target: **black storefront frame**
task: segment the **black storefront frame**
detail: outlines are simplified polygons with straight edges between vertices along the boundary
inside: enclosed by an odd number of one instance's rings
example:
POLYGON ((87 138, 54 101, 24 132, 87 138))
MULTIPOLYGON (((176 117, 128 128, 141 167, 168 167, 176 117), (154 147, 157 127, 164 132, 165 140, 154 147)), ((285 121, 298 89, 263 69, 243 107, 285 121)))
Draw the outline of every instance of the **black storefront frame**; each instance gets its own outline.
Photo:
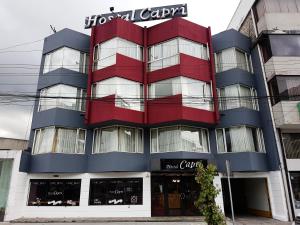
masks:
MULTIPOLYGON (((196 183, 195 178, 195 169, 201 162, 206 168, 207 164, 207 160, 203 159, 159 159, 159 169, 151 172, 151 216, 200 216, 200 212, 194 205, 194 201, 198 198, 200 191, 199 184, 196 183), (173 201, 175 196, 175 204, 176 206, 170 207, 170 203, 173 201), (157 192, 159 188, 163 190, 159 190, 161 193, 159 197, 157 192), (170 191, 174 191, 174 186, 177 186, 174 194, 170 191), (163 186, 162 187, 154 186, 158 184, 163 186), (161 198, 163 195, 163 201, 161 198), (164 207, 158 207, 162 205, 164 207), (176 211, 172 208, 176 208, 176 211), (179 203, 181 205, 178 207, 179 203)), ((156 160, 155 164, 157 165, 158 161, 156 160)))

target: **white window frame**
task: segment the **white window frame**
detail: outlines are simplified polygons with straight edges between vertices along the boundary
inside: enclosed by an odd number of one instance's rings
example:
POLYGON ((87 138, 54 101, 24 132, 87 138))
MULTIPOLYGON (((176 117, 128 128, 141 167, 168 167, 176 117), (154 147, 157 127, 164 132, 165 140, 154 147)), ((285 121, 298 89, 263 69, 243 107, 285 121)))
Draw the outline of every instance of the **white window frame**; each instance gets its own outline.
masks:
POLYGON ((44 62, 43 73, 41 74, 46 74, 60 68, 63 68, 80 73, 85 74, 87 75, 88 73, 89 62, 87 61, 88 57, 89 54, 73 48, 71 48, 67 46, 63 46, 61 47, 56 49, 52 51, 45 54, 44 58, 44 62), (64 49, 69 49, 73 50, 78 51, 80 55, 80 60, 82 56, 82 60, 83 58, 82 62, 80 62, 79 63, 79 71, 74 70, 69 68, 64 67, 64 49), (52 68, 50 71, 50 67, 53 66, 52 63, 52 57, 54 52, 61 50, 63 51, 63 55, 62 62, 61 61, 62 66, 57 68, 53 70, 52 68), (45 73, 45 63, 47 57, 49 57, 49 67, 45 73), (80 68, 82 68, 82 70, 81 72, 80 68), (80 63, 81 63, 83 64, 81 65, 80 65, 80 63))
MULTIPOLYGON (((81 88, 69 85, 63 84, 54 84, 56 85, 49 86, 40 90, 39 96, 38 111, 39 112, 40 112, 56 108, 59 108, 68 110, 72 110, 77 111, 84 112, 87 110, 84 108, 82 108, 84 100, 85 102, 86 100, 87 93, 86 89, 81 88), (78 100, 78 108, 76 109, 69 109, 62 107, 53 107, 49 109, 43 110, 41 110, 41 99, 46 97, 43 96, 43 92, 47 94, 47 89, 57 86, 61 86, 59 85, 63 86, 67 86, 72 87, 77 89, 77 92, 80 91, 80 93, 79 100, 77 96, 75 97, 76 99, 76 105, 78 100), (85 97, 83 94, 85 91, 85 97)), ((64 100, 63 96, 56 96, 62 98, 54 98, 56 99, 64 100)), ((56 97, 55 95, 54 97, 56 97)))
POLYGON ((248 69, 244 70, 252 74, 254 73, 253 71, 253 67, 252 62, 251 55, 244 51, 239 48, 235 47, 231 47, 231 48, 224 49, 218 52, 214 53, 215 65, 215 69, 216 73, 219 73, 227 71, 233 69, 238 68, 237 60, 237 56, 236 51, 238 51, 242 53, 244 53, 246 62, 246 68, 248 69), (234 61, 235 66, 233 66, 233 68, 225 70, 221 69, 220 67, 221 67, 220 63, 218 59, 218 55, 223 53, 221 52, 229 49, 233 49, 234 53, 235 63, 234 61))
MULTIPOLYGON (((78 154, 82 155, 85 154, 86 143, 87 131, 86 129, 80 128, 59 127, 55 126, 47 126, 49 127, 38 128, 34 130, 34 135, 32 149, 31 153, 32 155, 49 154, 65 154, 67 155, 78 154), (58 138, 56 137, 57 133, 57 129, 69 129, 76 130, 76 135, 75 152, 73 153, 67 153, 54 151, 42 153, 35 153, 36 134, 37 132, 38 131, 42 132, 42 131, 47 128, 51 128, 54 129, 54 136, 52 142, 52 146, 51 150, 53 150, 54 146, 53 146, 55 138, 58 138), (85 132, 85 138, 84 149, 82 153, 78 152, 78 146, 79 132, 80 130, 84 130, 85 132)), ((40 140, 39 141, 40 143, 40 140)))
MULTIPOLYGON (((114 125, 112 126, 107 126, 99 128, 95 128, 93 131, 93 137, 92 150, 92 154, 103 154, 115 152, 120 153, 140 154, 144 154, 144 130, 143 128, 127 126, 119 125, 114 125), (118 146, 118 150, 120 149, 119 140, 119 128, 121 127, 126 128, 135 129, 135 134, 138 134, 138 132, 136 131, 140 130, 142 134, 142 138, 141 143, 142 147, 141 151, 137 151, 138 149, 138 135, 136 135, 135 140, 135 152, 118 151, 114 150, 106 152, 95 152, 95 138, 97 130, 99 131, 97 132, 101 132, 102 129, 111 128, 116 128, 118 131, 118 140, 117 138, 118 146)), ((101 138, 101 133, 100 135, 100 140, 101 138)))
MULTIPOLYGON (((241 84, 237 83, 239 84, 234 84, 226 86, 220 88, 217 88, 218 99, 219 103, 219 110, 222 111, 228 110, 241 108, 245 108, 253 110, 259 111, 259 105, 258 101, 257 90, 253 87, 248 86, 243 84, 241 84), (229 86, 238 86, 238 94, 237 98, 239 98, 239 106, 240 107, 227 109, 227 101, 229 100, 226 100, 227 96, 221 96, 221 90, 225 90, 226 87, 228 87, 229 86), (250 89, 251 96, 248 97, 251 97, 251 102, 252 108, 250 108, 242 106, 241 101, 241 86, 250 89)), ((230 97, 232 97, 231 95, 230 97)))
POLYGON ((167 126, 152 128, 150 130, 150 154, 161 154, 165 153, 182 152, 188 152, 204 154, 209 154, 211 153, 210 148, 210 138, 209 131, 207 128, 197 127, 182 125, 175 125, 171 126, 167 126), (207 143, 208 147, 207 151, 200 152, 194 151, 177 151, 161 152, 158 150, 157 152, 153 152, 152 149, 152 130, 156 130, 157 139, 156 142, 157 148, 160 148, 159 147, 158 136, 158 131, 159 129, 170 128, 171 127, 173 128, 176 127, 181 131, 181 128, 184 127, 201 130, 201 137, 203 141, 203 129, 207 134, 207 143))
POLYGON ((262 129, 257 127, 252 126, 240 125, 241 126, 235 125, 237 126, 233 126, 221 128, 215 128, 215 137, 217 149, 217 154, 224 154, 231 153, 235 154, 240 153, 245 153, 245 152, 228 152, 227 148, 226 133, 225 129, 229 129, 237 127, 242 128, 242 127, 247 128, 252 128, 256 129, 256 135, 259 147, 258 151, 246 151, 247 154, 248 153, 261 153, 265 154, 266 153, 264 136, 263 133, 262 129), (217 133, 217 130, 222 130, 223 142, 224 142, 225 152, 220 152, 219 149, 217 133))
MULTIPOLYGON (((136 51, 136 57, 137 58, 132 58, 139 61, 143 61, 144 56, 143 55, 143 46, 119 37, 114 37, 110 39, 100 43, 96 44, 93 49, 93 61, 92 70, 94 71, 102 69, 107 67, 104 67, 99 69, 95 68, 99 61, 112 57, 115 57, 116 59, 116 54, 120 54, 123 55, 123 54, 118 51, 120 47, 119 45, 118 47, 118 40, 122 40, 123 41, 128 42, 135 45, 136 51), (101 45, 105 43, 106 42, 113 40, 114 39, 116 39, 117 44, 116 49, 116 51, 112 54, 103 58, 99 59, 99 54, 101 54, 101 52, 99 52, 99 48, 101 51, 101 45), (140 51, 141 49, 141 53, 140 55, 140 51), (139 56, 141 57, 138 57, 139 56)), ((131 57, 125 55, 127 57, 131 58, 133 57, 131 57)), ((112 65, 114 65, 113 63, 112 65)))

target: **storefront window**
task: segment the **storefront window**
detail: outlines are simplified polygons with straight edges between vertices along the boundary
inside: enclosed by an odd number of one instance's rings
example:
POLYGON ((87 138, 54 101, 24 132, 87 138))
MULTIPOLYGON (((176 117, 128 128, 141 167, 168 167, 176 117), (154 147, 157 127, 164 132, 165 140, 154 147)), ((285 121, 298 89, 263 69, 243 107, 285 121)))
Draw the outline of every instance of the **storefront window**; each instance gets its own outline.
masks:
POLYGON ((282 140, 285 148, 286 156, 289 159, 300 159, 300 133, 283 133, 282 136, 282 140))
POLYGON ((67 47, 64 47, 49 53, 45 56, 44 69, 43 73, 47 73, 56 69, 60 68, 64 68, 82 73, 83 73, 87 74, 88 70, 88 68, 89 56, 85 53, 83 53, 77 50, 72 49, 67 47))
POLYGON ((118 53, 131 58, 142 61, 143 55, 143 47, 137 44, 118 37, 117 37, 99 44, 95 46, 94 51, 94 70, 98 70, 116 64, 116 54, 118 53))
POLYGON ((291 173, 290 175, 291 179, 291 183, 293 191, 294 200, 294 204, 296 209, 300 209, 300 173, 291 173))
POLYGON ((226 128, 216 129, 216 135, 218 152, 220 153, 231 152, 265 152, 265 148, 262 130, 258 128, 255 128, 243 126, 236 126, 238 127, 234 127, 226 128))
POLYGON ((182 94, 182 102, 184 106, 201 109, 208 110, 213 110, 213 103, 210 83, 207 83, 202 81, 189 78, 185 77, 178 77, 164 80, 153 83, 149 85, 149 98, 159 98, 181 94, 182 94))
POLYGON ((238 68, 253 73, 251 57, 248 53, 242 51, 236 48, 228 48, 230 49, 225 49, 220 52, 216 53, 215 55, 216 73, 221 72, 236 68, 238 68))
POLYGON ((47 110, 53 108, 61 108, 68 109, 72 110, 85 111, 85 103, 86 91, 83 89, 61 84, 53 86, 41 90, 40 95, 39 107, 39 111, 47 110))
POLYGON ((127 127, 119 126, 113 126, 94 130, 94 134, 93 153, 97 153, 118 152, 139 153, 143 153, 143 130, 138 128, 127 127))
POLYGON ((114 179, 91 179, 90 186, 89 205, 143 205, 143 178, 116 178, 114 179))
POLYGON ((181 53, 201 59, 208 60, 208 52, 207 45, 199 43, 194 42, 183 38, 176 38, 150 47, 148 51, 148 58, 149 60, 148 65, 149 71, 153 71, 171 66, 175 65, 179 63, 179 53, 181 53))
POLYGON ((255 110, 258 110, 259 108, 258 104, 257 93, 255 89, 242 85, 237 85, 239 84, 235 85, 232 85, 228 86, 218 89, 219 99, 219 109, 221 110, 225 110, 243 107, 255 110))
POLYGON ((281 101, 299 101, 300 99, 300 76, 276 76, 269 81, 269 86, 271 98, 271 102, 273 106, 274 105, 281 101))
POLYGON ((143 85, 140 83, 118 77, 113 77, 93 84, 92 90, 92 94, 93 98, 101 98, 112 95, 115 95, 115 106, 118 107, 135 110, 140 111, 144 111, 143 98, 143 85))
POLYGON ((30 188, 28 200, 28 206, 79 206, 80 198, 80 192, 81 180, 53 180, 39 179, 41 180, 34 179, 30 179, 30 188))
POLYGON ((35 131, 33 151, 32 154, 55 153, 76 154, 80 154, 84 153, 85 145, 86 134, 86 130, 82 129, 70 129, 66 128, 46 127, 47 128, 37 129, 35 131))
POLYGON ((209 152, 209 147, 208 134, 206 129, 197 128, 181 126, 170 126, 172 127, 156 128, 151 129, 151 153, 175 152, 177 151, 194 152, 209 152))

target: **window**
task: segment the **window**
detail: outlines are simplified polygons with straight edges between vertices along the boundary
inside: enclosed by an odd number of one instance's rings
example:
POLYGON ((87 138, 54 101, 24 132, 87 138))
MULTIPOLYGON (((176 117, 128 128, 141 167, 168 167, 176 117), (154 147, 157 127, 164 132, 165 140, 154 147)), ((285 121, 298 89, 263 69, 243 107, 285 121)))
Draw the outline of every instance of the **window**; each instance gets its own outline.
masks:
POLYGON ((106 96, 115 95, 115 105, 118 107, 130 109, 140 111, 144 111, 143 102, 143 85, 137 82, 131 81, 123 78, 117 77, 113 77, 93 84, 92 90, 92 94, 93 98, 102 98, 106 96))
POLYGON ((39 111, 47 110, 53 108, 61 108, 68 109, 72 110, 85 111, 85 105, 86 91, 83 89, 61 84, 50 87, 41 90, 40 94, 39 107, 39 111))
POLYGON ((35 132, 33 150, 32 154, 55 153, 76 154, 80 154, 84 153, 85 145, 86 134, 86 130, 82 129, 70 129, 66 128, 46 127, 48 128, 36 129, 35 132))
POLYGON ((235 127, 225 128, 216 129, 216 135, 218 152, 220 153, 231 152, 265 152, 265 149, 263 135, 262 130, 258 128, 249 127, 245 126, 239 126, 235 127))
POLYGON ((266 62, 273 56, 280 56, 284 57, 285 56, 296 57, 300 56, 300 35, 286 35, 288 34, 281 35, 275 34, 277 35, 265 35, 261 43, 262 52, 264 57, 264 62, 266 62))
POLYGON ((111 126, 113 127, 108 127, 96 129, 95 128, 94 132, 93 153, 99 153, 116 152, 139 153, 143 153, 143 130, 138 128, 125 127, 119 126, 111 126))
POLYGON ((259 110, 259 108, 256 89, 252 88, 251 88, 241 85, 236 84, 238 85, 233 85, 227 86, 223 88, 218 89, 219 101, 219 109, 221 110, 225 110, 243 107, 255 110, 259 110))
POLYGON ((66 47, 64 47, 49 53, 45 55, 44 69, 43 73, 47 73, 56 69, 60 68, 64 68, 86 74, 88 73, 88 66, 89 58, 88 54, 66 47))
POLYGON ((247 71, 253 73, 252 67, 252 63, 250 55, 236 48, 230 48, 228 49, 223 50, 220 52, 215 54, 216 73, 217 72, 221 72, 236 68, 239 68, 247 71))
POLYGON ((132 42, 119 38, 114 38, 99 44, 95 46, 94 51, 94 70, 98 70, 116 64, 116 54, 118 53, 131 58, 142 61, 143 55, 143 47, 132 42))
POLYGON ((294 204, 294 205, 296 209, 300 209, 300 173, 295 172, 291 172, 290 174, 291 180, 291 185, 293 190, 294 204))
POLYGON ((272 96, 271 100, 273 106, 274 105, 281 101, 299 101, 300 99, 300 76, 276 76, 269 81, 269 85, 270 95, 272 96))
POLYGON ((30 188, 27 206, 79 206, 80 198, 80 191, 81 181, 79 180, 63 179, 53 180, 39 179, 41 180, 35 179, 30 179, 30 188))
POLYGON ((176 38, 150 47, 148 50, 148 55, 149 53, 148 60, 149 60, 148 67, 149 71, 153 71, 171 66, 175 65, 179 63, 179 53, 186 54, 195 57, 206 60, 208 60, 208 50, 207 45, 194 42, 186 39, 180 38, 176 38))
POLYGON ((197 128, 182 126, 170 126, 172 127, 155 128, 151 129, 151 153, 178 152, 176 151, 195 152, 209 152, 209 148, 208 131, 205 129, 197 128))
POLYGON ((256 16, 257 21, 258 21, 267 13, 299 13, 300 11, 300 0, 262 0, 258 1, 254 9, 256 16))
POLYGON ((211 84, 201 81, 185 77, 177 77, 173 78, 164 80, 153 83, 149 85, 149 98, 158 98, 175 95, 182 94, 183 105, 189 107, 208 110, 213 111, 213 102, 211 90, 211 84))
POLYGON ((282 135, 282 139, 286 154, 286 157, 289 159, 300 159, 300 133, 283 133, 282 135))
POLYGON ((91 179, 90 184, 89 205, 143 205, 143 178, 115 178, 113 179, 91 179))

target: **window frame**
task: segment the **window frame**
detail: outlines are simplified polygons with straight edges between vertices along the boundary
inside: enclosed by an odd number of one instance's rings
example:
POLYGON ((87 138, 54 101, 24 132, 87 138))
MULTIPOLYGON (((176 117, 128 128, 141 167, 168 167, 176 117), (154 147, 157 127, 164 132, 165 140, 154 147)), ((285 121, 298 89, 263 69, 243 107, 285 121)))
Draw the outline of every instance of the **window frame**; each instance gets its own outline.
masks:
MULTIPOLYGON (((257 91, 255 87, 253 87, 246 85, 238 83, 236 84, 234 84, 218 88, 217 87, 217 92, 219 104, 218 103, 219 109, 220 111, 224 111, 233 109, 246 108, 252 110, 258 111, 260 110, 259 105, 257 91), (233 108, 227 108, 227 96, 221 96, 223 91, 224 95, 225 95, 225 91, 226 87, 230 87, 231 86, 237 86, 238 94, 238 96, 235 96, 239 99, 238 100, 239 107, 233 108), (251 94, 251 103, 252 107, 251 108, 243 106, 242 105, 242 97, 244 96, 241 96, 241 87, 243 87, 249 89, 251 94)), ((229 97, 234 97, 232 96, 231 96, 229 97)))
POLYGON ((254 73, 252 61, 251 54, 249 54, 245 51, 237 47, 231 47, 229 48, 223 49, 220 51, 214 53, 215 67, 215 69, 216 73, 220 73, 234 69, 238 68, 242 70, 246 71, 252 74, 254 73), (235 62, 229 64, 235 64, 232 68, 224 70, 223 67, 223 61, 222 64, 222 68, 221 70, 221 66, 219 58, 219 55, 222 54, 222 51, 227 50, 229 49, 232 49, 234 53, 235 62), (236 51, 243 53, 244 53, 246 64, 246 70, 240 68, 237 61, 237 55, 236 51))
MULTIPOLYGON (((92 150, 92 154, 103 154, 115 152, 120 153, 140 154, 144 154, 144 129, 139 127, 126 126, 120 125, 113 125, 111 126, 106 126, 93 129, 93 137, 92 150), (95 141, 96 135, 95 135, 97 131, 100 132, 100 138, 101 140, 102 133, 102 129, 106 129, 107 128, 117 128, 117 132, 118 138, 117 137, 118 147, 118 151, 112 150, 113 151, 103 152, 95 152, 95 141), (120 127, 125 128, 134 129, 135 135, 136 135, 135 140, 135 152, 121 151, 119 151, 120 147, 119 142, 119 129, 120 127), (141 144, 142 148, 140 152, 137 151, 138 147, 138 139, 139 129, 141 132, 141 144)), ((99 146, 99 150, 101 149, 99 146)))
MULTIPOLYGON (((64 45, 49 52, 44 55, 43 54, 44 60, 43 71, 43 75, 61 68, 67 69, 73 71, 86 75, 88 74, 89 62, 89 54, 86 52, 81 51, 77 49, 69 47, 64 45), (79 66, 78 71, 76 70, 64 67, 64 50, 66 49, 70 49, 78 52, 79 54, 79 66), (61 67, 58 67, 54 69, 49 69, 54 66, 52 64, 52 59, 54 52, 61 50, 62 50, 62 58, 61 67), (45 63, 48 56, 49 58, 49 64, 47 67, 45 63), (47 72, 44 71, 47 70, 47 72)), ((71 65, 67 65, 65 66, 69 66, 71 65)))
MULTIPOLYGON (((143 46, 131 41, 125 39, 120 37, 114 37, 112 38, 97 44, 93 47, 93 58, 92 71, 95 71, 108 67, 108 66, 98 69, 97 66, 99 61, 106 59, 110 57, 116 57, 116 54, 120 54, 133 59, 143 62, 144 60, 144 55, 143 46), (131 57, 123 54, 119 52, 118 51, 120 47, 119 44, 119 40, 121 40, 135 45, 136 51, 136 58, 131 57), (108 56, 101 58, 99 57, 101 53, 101 45, 109 41, 111 41, 115 39, 116 41, 116 48, 114 53, 108 56), (141 57, 138 57, 139 56, 141 57)), ((113 63, 112 65, 114 65, 113 63)), ((109 66, 111 66, 110 64, 109 66)))
MULTIPOLYGON (((38 107, 37 111, 40 112, 41 112, 52 109, 61 108, 59 109, 72 110, 74 111, 85 112, 87 107, 83 108, 82 107, 87 104, 86 103, 87 90, 82 88, 64 84, 60 83, 61 84, 55 84, 51 86, 46 87, 40 90, 39 97, 38 107), (48 109, 41 110, 41 99, 44 98, 49 98, 46 96, 41 96, 43 95, 43 91, 47 96, 47 90, 54 87, 58 87, 56 86, 65 86, 74 88, 78 89, 76 91, 76 109, 70 109, 63 107, 58 107, 56 102, 56 106, 48 109), (80 92, 80 93, 79 100, 77 94, 79 90, 80 92), (83 95, 85 92, 85 96, 83 95), (77 106, 78 104, 78 108, 77 106)), ((64 96, 56 96, 58 97, 54 96, 57 102, 58 100, 61 101, 64 99, 64 96)))
MULTIPOLYGON (((78 154, 82 155, 85 154, 86 147, 87 129, 79 128, 73 128, 57 126, 47 126, 49 127, 44 127, 35 129, 34 131, 34 135, 32 148, 31 155, 49 154, 68 154, 66 155, 78 154), (65 129, 72 130, 76 130, 75 149, 75 151, 71 153, 59 152, 58 153, 56 149, 55 151, 56 146, 54 145, 56 142, 58 133, 58 129, 65 129), (37 131, 41 132, 47 128, 51 128, 54 129, 54 133, 52 142, 51 143, 51 152, 36 153, 35 149, 36 141, 36 135, 37 131), (79 132, 80 130, 84 130, 85 132, 85 141, 83 149, 83 152, 78 152, 78 148, 79 132)), ((40 145, 40 141, 41 141, 40 139, 38 145, 40 145)))
MULTIPOLYGON (((236 154, 237 153, 261 153, 266 154, 265 140, 264 138, 263 131, 261 128, 252 126, 242 125, 237 125, 233 126, 220 128, 215 128, 215 137, 217 149, 217 154, 221 154, 232 153, 236 154), (255 129, 256 136, 258 140, 258 142, 259 148, 263 148, 258 150, 257 152, 255 148, 254 151, 246 151, 236 152, 228 151, 227 146, 226 133, 226 129, 229 129, 229 132, 231 128, 235 128, 237 127, 242 128, 240 127, 246 128, 255 129), (222 131, 223 140, 225 148, 225 152, 220 152, 219 149, 218 141, 217 130, 222 130, 222 131)), ((252 135, 253 142, 254 144, 254 140, 252 135)))
POLYGON ((167 126, 151 128, 149 132, 150 134, 150 154, 157 154, 170 153, 183 152, 187 152, 209 154, 211 153, 210 144, 210 139, 209 130, 206 128, 190 126, 182 125, 174 125, 170 126, 167 126), (159 149, 158 135, 158 131, 159 129, 170 128, 174 128, 172 127, 176 127, 181 129, 176 129, 181 131, 182 126, 183 127, 185 127, 200 130, 201 132, 201 136, 203 142, 203 130, 206 132, 207 136, 207 151, 200 152, 194 151, 176 151, 160 152, 159 149), (158 151, 157 152, 153 152, 152 149, 152 130, 156 130, 156 134, 157 138, 156 143, 158 151))

